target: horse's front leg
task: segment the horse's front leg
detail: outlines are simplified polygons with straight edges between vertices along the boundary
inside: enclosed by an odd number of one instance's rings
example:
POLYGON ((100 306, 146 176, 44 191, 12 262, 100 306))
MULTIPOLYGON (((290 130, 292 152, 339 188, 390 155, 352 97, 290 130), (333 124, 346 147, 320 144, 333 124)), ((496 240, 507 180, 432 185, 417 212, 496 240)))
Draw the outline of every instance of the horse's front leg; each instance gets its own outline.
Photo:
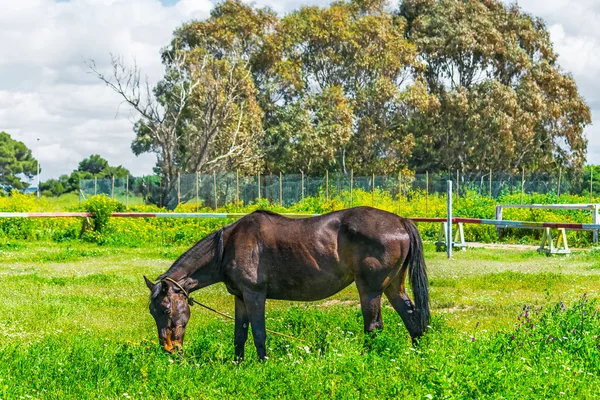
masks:
POLYGON ((263 360, 266 359, 266 338, 265 315, 265 310, 266 294, 254 292, 244 292, 244 301, 252 328, 252 332, 259 360, 263 360))
POLYGON ((235 326, 234 335, 235 355, 235 359, 239 361, 243 360, 244 356, 244 349, 248 334, 249 319, 247 309, 245 304, 242 298, 235 296, 235 326))

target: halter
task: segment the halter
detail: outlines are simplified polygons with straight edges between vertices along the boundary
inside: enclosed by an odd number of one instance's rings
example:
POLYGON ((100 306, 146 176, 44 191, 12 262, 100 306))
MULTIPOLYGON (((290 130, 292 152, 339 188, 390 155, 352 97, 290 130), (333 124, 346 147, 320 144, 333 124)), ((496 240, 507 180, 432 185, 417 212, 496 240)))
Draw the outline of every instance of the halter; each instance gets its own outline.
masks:
POLYGON ((188 293, 179 283, 172 279, 168 277, 167 277, 162 280, 166 280, 172 283, 178 287, 183 293, 184 294, 189 305, 191 306, 194 304, 195 300, 194 300, 190 297, 188 293))

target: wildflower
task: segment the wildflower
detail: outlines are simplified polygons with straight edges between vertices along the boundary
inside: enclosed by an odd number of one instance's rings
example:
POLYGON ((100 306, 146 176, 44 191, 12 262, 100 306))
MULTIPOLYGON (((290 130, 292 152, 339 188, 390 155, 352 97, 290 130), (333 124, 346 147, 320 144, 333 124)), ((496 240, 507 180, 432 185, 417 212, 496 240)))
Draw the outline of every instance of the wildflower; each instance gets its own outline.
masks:
POLYGON ((471 341, 475 341, 475 337, 471 337, 471 341))
POLYGON ((478 320, 476 323, 476 327, 480 325, 480 323, 478 320))

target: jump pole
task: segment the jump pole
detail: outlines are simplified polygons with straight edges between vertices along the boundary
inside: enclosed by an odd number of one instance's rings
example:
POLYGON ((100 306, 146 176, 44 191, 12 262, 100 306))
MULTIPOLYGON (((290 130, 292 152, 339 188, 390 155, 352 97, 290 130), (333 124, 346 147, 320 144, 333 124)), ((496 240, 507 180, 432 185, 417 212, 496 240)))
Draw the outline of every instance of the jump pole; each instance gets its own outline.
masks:
POLYGON ((446 237, 447 257, 449 260, 452 256, 452 224, 453 220, 452 213, 452 180, 448 180, 447 183, 447 228, 446 237))

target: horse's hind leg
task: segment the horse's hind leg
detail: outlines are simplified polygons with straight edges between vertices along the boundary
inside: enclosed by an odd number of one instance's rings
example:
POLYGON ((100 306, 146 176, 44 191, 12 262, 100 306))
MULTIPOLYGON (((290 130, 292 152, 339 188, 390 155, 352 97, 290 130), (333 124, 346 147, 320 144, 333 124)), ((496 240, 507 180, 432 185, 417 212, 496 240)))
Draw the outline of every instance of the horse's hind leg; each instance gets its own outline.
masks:
POLYGON ((249 321, 248 312, 245 304, 243 300, 239 297, 235 295, 235 325, 234 334, 235 356, 236 359, 241 361, 244 357, 244 349, 248 334, 248 329, 249 321))
POLYGON ((385 294, 395 310, 400 316, 404 323, 412 339, 420 337, 422 333, 418 331, 414 318, 415 314, 414 305, 406 293, 404 284, 404 280, 406 276, 406 268, 403 268, 400 275, 389 284, 385 289, 385 294))

